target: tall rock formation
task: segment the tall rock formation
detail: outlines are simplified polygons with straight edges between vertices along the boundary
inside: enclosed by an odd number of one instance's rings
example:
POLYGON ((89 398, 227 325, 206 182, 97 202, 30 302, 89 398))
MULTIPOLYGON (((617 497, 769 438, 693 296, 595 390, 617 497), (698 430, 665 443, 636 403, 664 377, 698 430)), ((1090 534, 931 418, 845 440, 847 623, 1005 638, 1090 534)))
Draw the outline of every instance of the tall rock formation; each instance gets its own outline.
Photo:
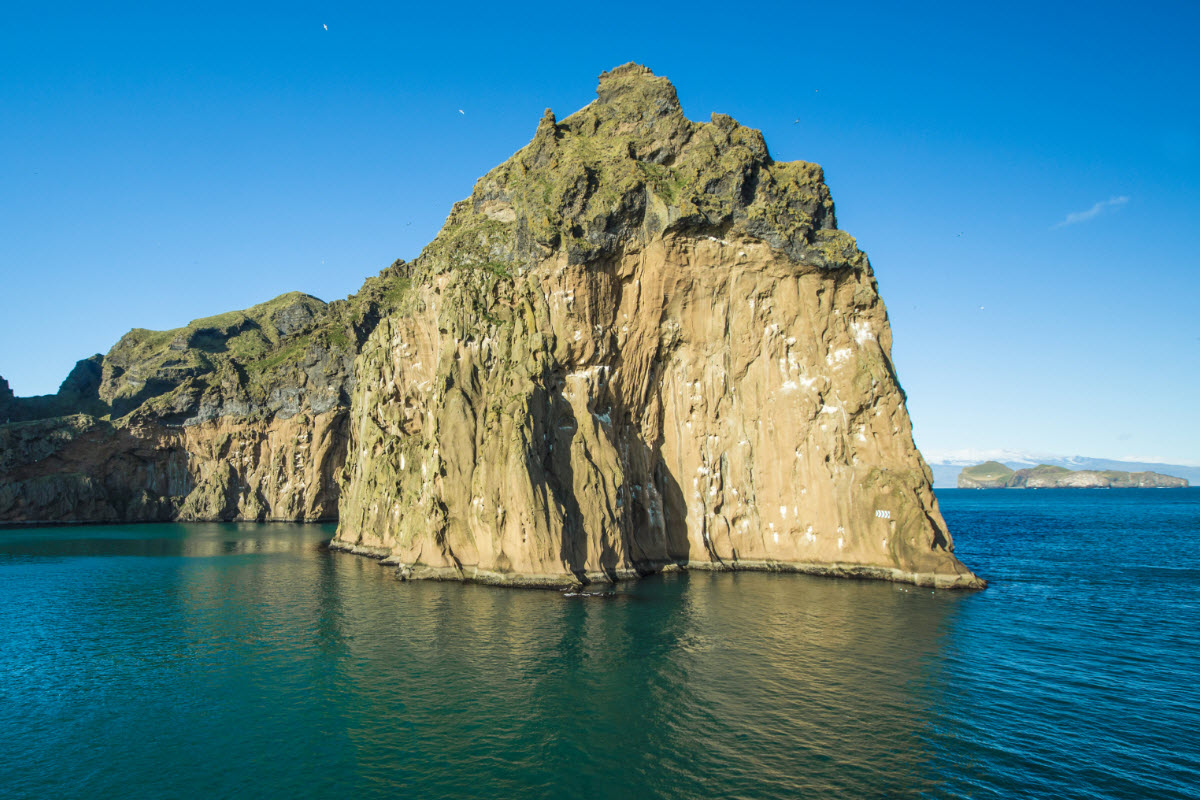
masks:
POLYGON ((384 558, 404 575, 558 587, 676 568, 787 570, 872 577, 954 588, 984 585, 957 558, 931 488, 931 473, 912 443, 910 423, 890 358, 891 333, 868 259, 838 226, 820 167, 772 160, 760 133, 719 114, 704 124, 685 119, 671 83, 632 63, 601 76, 597 101, 560 122, 547 110, 530 144, 481 179, 415 263, 396 262, 349 299, 328 304, 299 293, 164 332, 132 330, 106 355, 81 362, 57 396, 21 399, 0 389, 0 407, 13 421, 0 427, 0 521, 339 518, 335 547, 384 558))
POLYGON ((915 448, 901 390, 890 362, 891 332, 868 260, 836 223, 832 201, 818 165, 773 162, 760 133, 719 114, 704 124, 685 119, 671 83, 640 66, 626 65, 601 76, 597 101, 560 122, 547 110, 531 143, 480 180, 470 198, 456 205, 440 235, 408 269, 411 286, 398 311, 380 322, 357 357, 337 546, 385 557, 406 575, 548 586, 616 578, 671 567, 778 569, 879 577, 940 586, 982 586, 956 558, 931 488, 931 473, 915 448))

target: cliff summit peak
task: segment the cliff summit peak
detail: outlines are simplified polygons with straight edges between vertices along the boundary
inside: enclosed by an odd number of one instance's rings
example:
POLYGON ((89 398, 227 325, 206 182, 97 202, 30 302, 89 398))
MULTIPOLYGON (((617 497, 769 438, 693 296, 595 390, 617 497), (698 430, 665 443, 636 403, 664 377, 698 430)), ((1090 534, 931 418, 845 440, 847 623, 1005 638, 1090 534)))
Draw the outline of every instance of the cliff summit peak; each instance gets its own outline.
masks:
POLYGON ((652 78, 659 77, 649 68, 636 62, 630 61, 606 71, 602 72, 598 79, 602 82, 609 79, 633 77, 647 77, 652 78))
POLYGON ((654 117, 676 115, 682 118, 682 112, 674 85, 667 78, 658 76, 645 66, 631 62, 600 74, 597 94, 600 104, 610 109, 610 113, 625 117, 654 117))

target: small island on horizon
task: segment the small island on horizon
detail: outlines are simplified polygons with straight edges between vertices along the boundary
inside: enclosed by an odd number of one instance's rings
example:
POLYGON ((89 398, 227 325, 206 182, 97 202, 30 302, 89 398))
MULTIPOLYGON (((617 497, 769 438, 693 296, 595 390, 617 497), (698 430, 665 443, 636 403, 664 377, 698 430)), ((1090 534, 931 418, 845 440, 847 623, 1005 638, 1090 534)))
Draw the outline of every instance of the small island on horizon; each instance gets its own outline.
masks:
POLYGON ((1153 472, 1130 472, 1114 470, 1072 470, 1059 466, 1043 464, 1030 468, 1014 470, 996 461, 989 461, 965 468, 959 474, 956 488, 981 489, 1067 488, 1186 488, 1190 485, 1186 479, 1153 472))

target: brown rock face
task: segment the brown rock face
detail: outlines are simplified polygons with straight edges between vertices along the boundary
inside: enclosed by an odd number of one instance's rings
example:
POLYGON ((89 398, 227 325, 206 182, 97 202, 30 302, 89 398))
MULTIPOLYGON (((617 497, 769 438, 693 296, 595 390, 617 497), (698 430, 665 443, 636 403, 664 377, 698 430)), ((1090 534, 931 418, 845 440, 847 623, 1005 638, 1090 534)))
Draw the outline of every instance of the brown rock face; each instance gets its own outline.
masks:
POLYGON ((314 416, 302 415, 270 421, 222 418, 192 426, 116 425, 84 415, 0 426, 0 522, 108 522, 184 520, 319 520, 336 518, 337 479, 345 454, 344 411, 314 416))
POLYGON ((457 204, 440 236, 410 268, 411 287, 403 305, 374 329, 356 361, 337 546, 387 558, 405 575, 539 585, 565 585, 678 567, 776 569, 884 578, 947 587, 983 586, 957 559, 931 489, 931 473, 913 444, 910 423, 890 359, 891 331, 868 260, 837 226, 819 166, 772 161, 759 133, 718 115, 705 125, 684 118, 669 82, 629 64, 602 77, 597 101, 559 124, 548 111, 530 145, 479 181, 470 200, 457 204))
POLYGON ((0 409, 15 421, 0 425, 0 523, 181 520, 311 520, 336 518, 339 472, 345 456, 349 380, 357 343, 352 317, 362 320, 378 279, 370 280, 356 316, 348 303, 327 304, 295 292, 248 310, 202 319, 174 331, 131 330, 108 354, 79 362, 56 395, 34 398, 0 397, 0 409))

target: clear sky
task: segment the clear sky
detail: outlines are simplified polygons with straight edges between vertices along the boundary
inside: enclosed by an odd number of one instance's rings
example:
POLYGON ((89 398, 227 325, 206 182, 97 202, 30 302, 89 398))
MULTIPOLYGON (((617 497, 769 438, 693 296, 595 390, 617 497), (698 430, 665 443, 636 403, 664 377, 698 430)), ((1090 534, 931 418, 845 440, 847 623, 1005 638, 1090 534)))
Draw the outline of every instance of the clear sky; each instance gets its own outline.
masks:
POLYGON ((776 159, 820 162, 837 203, 839 222, 871 257, 894 326, 894 357, 922 449, 1008 448, 1095 456, 1200 461, 1200 322, 1200 90, 1200 2, 1168 3, 810 3, 397 4, 273 3, 137 4, 8 4, 0 28, 0 372, 20 395, 54 392, 76 359, 107 350, 130 327, 166 328, 299 289, 327 300, 343 297, 396 258, 414 258, 479 176, 528 142, 545 107, 564 117, 592 100, 599 72, 634 59, 675 82, 687 116, 704 121, 716 110, 762 130, 776 159))

